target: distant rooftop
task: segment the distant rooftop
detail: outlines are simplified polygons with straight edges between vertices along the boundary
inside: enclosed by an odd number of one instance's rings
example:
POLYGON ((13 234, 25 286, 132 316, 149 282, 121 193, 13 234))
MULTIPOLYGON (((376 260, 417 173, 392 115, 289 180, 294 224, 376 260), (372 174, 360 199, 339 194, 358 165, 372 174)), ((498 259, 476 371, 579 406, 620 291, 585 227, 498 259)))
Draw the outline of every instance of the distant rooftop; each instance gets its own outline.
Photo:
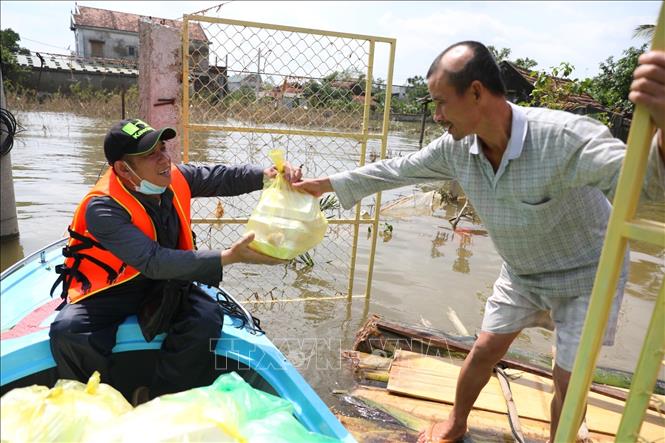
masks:
MULTIPOLYGON (((563 108, 567 110, 572 110, 580 108, 585 108, 589 110, 606 111, 605 107, 586 93, 581 94, 570 94, 567 98, 567 102, 563 108)), ((509 61, 502 61, 499 65, 509 66, 533 87, 536 81, 536 77, 533 75, 534 71, 522 68, 509 61)), ((549 76, 554 80, 555 84, 570 83, 572 80, 557 77, 549 76)))
POLYGON ((138 63, 134 61, 112 59, 90 58, 84 58, 68 55, 44 53, 33 53, 29 55, 16 54, 18 64, 24 67, 49 69, 106 74, 129 75, 138 76, 138 63))
MULTIPOLYGON (((182 28, 182 22, 178 20, 165 19, 151 16, 146 16, 109 10, 77 5, 75 11, 72 15, 72 22, 71 29, 73 30, 79 27, 91 27, 138 33, 139 18, 146 18, 160 24, 180 29, 182 28)), ((208 40, 201 26, 197 23, 189 23, 189 36, 191 40, 195 40, 207 42, 208 40)))

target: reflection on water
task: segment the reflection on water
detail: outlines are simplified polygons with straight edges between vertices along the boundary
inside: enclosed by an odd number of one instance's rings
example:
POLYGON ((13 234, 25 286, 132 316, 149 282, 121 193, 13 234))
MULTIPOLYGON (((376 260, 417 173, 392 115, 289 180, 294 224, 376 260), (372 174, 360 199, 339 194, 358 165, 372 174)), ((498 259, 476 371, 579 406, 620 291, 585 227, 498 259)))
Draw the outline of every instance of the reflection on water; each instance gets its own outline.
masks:
MULTIPOLYGON (((445 331, 456 332, 446 313, 452 307, 471 334, 479 330, 485 302, 500 269, 501 261, 483 227, 464 219, 453 232, 448 219, 456 214, 457 206, 445 206, 431 216, 383 218, 379 229, 384 232, 389 224, 393 229, 378 242, 371 299, 347 299, 280 302, 273 291, 274 303, 248 304, 273 340, 288 344, 285 354, 299 364, 299 369, 326 402, 335 403, 332 389, 346 389, 352 382, 353 376, 340 362, 339 349, 351 347, 355 333, 372 311, 392 320, 415 324, 425 322, 445 331)), ((105 166, 102 150, 103 135, 111 123, 68 114, 46 113, 22 113, 17 116, 26 130, 16 140, 12 156, 20 234, 20 239, 2 244, 1 265, 3 270, 18 259, 59 238, 64 234, 76 205, 95 181, 105 166)), ((602 351, 600 365, 633 371, 665 267, 663 249, 636 243, 632 247, 629 281, 621 312, 617 344, 602 351)), ((298 268, 296 272, 290 270, 284 283, 296 288, 303 297, 333 296, 337 287, 349 277, 298 268)), ((551 334, 543 330, 530 330, 520 337, 515 346, 541 361, 546 360, 551 346, 551 334)), ((229 151, 214 145, 214 140, 194 142, 193 155, 196 160, 226 161, 229 151)), ((409 135, 391 133, 390 147, 394 155, 402 155, 417 149, 417 131, 409 135)), ((663 205, 646 205, 641 208, 640 216, 664 220, 663 205)), ((361 234, 358 246, 358 263, 368 260, 370 240, 361 234)), ((413 192, 412 187, 384 193, 384 203, 413 192)), ((348 238, 350 232, 343 227, 331 225, 329 232, 330 237, 348 238)), ((366 267, 358 266, 354 287, 363 288, 367 274, 366 267)), ((271 300, 270 291, 265 294, 237 294, 241 300, 271 300)), ((343 156, 353 145, 334 145, 330 155, 343 156)), ((261 266, 245 270, 244 277, 249 280, 262 272, 261 266)), ((245 152, 246 161, 262 162, 254 152, 245 152)), ((262 143, 273 144, 288 143, 287 139, 277 141, 264 137, 262 143)), ((309 176, 316 176, 317 164, 307 164, 309 176)), ((306 150, 317 148, 303 139, 300 147, 306 150)), ((370 152, 379 150, 378 141, 369 144, 370 152)), ((224 199, 225 210, 233 211, 234 206, 224 199)), ((242 135, 233 135, 242 143, 242 135)))
POLYGON ((20 240, 17 236, 6 240, 3 240, 0 244, 0 248, 2 249, 2 253, 0 255, 0 269, 4 270, 24 257, 26 257, 20 240))

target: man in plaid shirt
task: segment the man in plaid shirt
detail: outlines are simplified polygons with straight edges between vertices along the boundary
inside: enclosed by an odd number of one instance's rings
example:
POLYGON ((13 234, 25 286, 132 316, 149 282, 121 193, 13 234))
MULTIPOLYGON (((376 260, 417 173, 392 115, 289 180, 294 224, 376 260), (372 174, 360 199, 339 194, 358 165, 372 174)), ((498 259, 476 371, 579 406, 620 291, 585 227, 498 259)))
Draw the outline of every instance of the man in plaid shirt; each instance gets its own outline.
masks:
MULTIPOLYGON (((505 90, 498 66, 485 46, 477 42, 467 41, 450 46, 435 59, 427 74, 429 91, 436 106, 434 119, 444 125, 446 132, 422 150, 403 157, 386 160, 328 177, 304 180, 295 186, 316 196, 335 191, 343 208, 349 208, 366 196, 383 190, 438 180, 458 180, 483 222, 504 262, 492 294, 487 301, 481 331, 460 372, 454 406, 447 421, 435 424, 421 434, 419 441, 453 441, 464 436, 469 412, 496 365, 523 328, 540 326, 555 329, 557 350, 553 375, 555 391, 551 407, 550 441, 554 437, 583 325, 611 209, 611 204, 625 152, 625 144, 613 137, 605 126, 595 120, 561 111, 516 106, 506 101, 505 90)), ((634 102, 646 105, 658 130, 653 139, 643 193, 649 200, 663 200, 665 192, 665 51, 652 51, 641 56, 629 97, 634 102)), ((612 344, 628 265, 627 255, 605 338, 605 344, 612 344)))

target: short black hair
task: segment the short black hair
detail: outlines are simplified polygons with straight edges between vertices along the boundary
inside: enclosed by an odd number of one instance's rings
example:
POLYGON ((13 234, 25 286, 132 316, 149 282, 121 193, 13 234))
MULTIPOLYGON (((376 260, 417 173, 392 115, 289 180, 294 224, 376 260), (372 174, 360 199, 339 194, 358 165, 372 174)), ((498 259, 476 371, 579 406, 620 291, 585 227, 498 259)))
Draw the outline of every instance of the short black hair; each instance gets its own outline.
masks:
POLYGON ((479 42, 473 41, 463 41, 450 46, 437 56, 432 63, 428 71, 426 78, 428 79, 438 70, 441 59, 446 53, 455 48, 461 46, 469 47, 472 51, 473 55, 461 70, 454 72, 446 70, 444 72, 448 81, 459 95, 463 94, 474 80, 479 80, 492 94, 506 96, 506 89, 498 65, 496 61, 486 46, 479 42))

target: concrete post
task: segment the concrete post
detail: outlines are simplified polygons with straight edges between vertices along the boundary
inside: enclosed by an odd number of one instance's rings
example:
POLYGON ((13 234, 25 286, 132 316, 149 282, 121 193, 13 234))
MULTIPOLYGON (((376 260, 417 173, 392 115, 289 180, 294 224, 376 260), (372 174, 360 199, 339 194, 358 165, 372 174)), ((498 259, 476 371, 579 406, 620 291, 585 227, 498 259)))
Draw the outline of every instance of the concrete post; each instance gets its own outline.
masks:
MULTIPOLYGON (((0 238, 3 240, 19 236, 13 180, 11 157, 11 153, 8 153, 0 158, 0 238)), ((3 81, 1 71, 0 74, 0 107, 6 109, 3 81)), ((4 143, 6 136, 6 126, 2 122, 2 134, 0 137, 0 143, 4 143)))
MULTIPOLYGON (((139 96, 139 109, 140 117, 156 129, 166 126, 177 128, 178 135, 183 131, 180 123, 182 95, 182 41, 179 29, 154 23, 146 19, 140 19, 139 24, 139 74, 138 78, 139 96)), ((180 163, 182 158, 180 136, 165 143, 173 162, 180 163)))

